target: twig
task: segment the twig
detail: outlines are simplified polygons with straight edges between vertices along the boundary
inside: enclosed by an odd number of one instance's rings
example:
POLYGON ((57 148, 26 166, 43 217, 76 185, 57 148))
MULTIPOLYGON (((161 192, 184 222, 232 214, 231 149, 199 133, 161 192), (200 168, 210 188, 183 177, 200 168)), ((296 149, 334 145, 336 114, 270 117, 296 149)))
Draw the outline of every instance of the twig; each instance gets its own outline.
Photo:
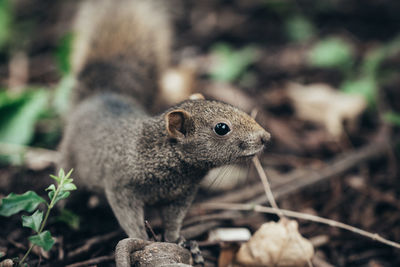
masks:
MULTIPOLYGON (((263 168, 257 156, 256 156, 252 159, 254 165, 263 184, 264 189, 266 194, 266 196, 273 209, 275 210, 277 215, 279 216, 281 220, 285 217, 281 210, 279 208, 275 200, 272 192, 270 186, 269 181, 263 168)), ((300 248, 303 252, 304 254, 304 248, 301 246, 300 237, 297 236, 297 241, 300 248)), ((309 267, 313 266, 312 262, 307 257, 307 263, 309 267)))
POLYGON ((229 212, 231 213, 226 213, 210 214, 194 216, 190 218, 184 220, 183 226, 185 227, 189 227, 191 225, 204 223, 204 222, 213 220, 220 221, 233 220, 237 218, 238 216, 238 212, 233 212, 235 213, 229 212))
POLYGON ((150 224, 146 219, 145 222, 145 227, 149 230, 151 234, 153 239, 154 239, 154 241, 158 242, 160 241, 157 237, 154 231, 153 230, 153 229, 150 224))
POLYGON ((22 250, 26 250, 27 248, 26 246, 21 243, 17 242, 10 238, 7 238, 7 241, 13 245, 17 248, 22 250))
MULTIPOLYGON (((379 234, 375 233, 371 233, 366 231, 343 223, 329 219, 309 214, 303 213, 282 209, 279 210, 286 216, 299 219, 302 219, 319 223, 346 230, 350 231, 363 236, 368 237, 374 240, 393 247, 400 249, 400 244, 396 242, 383 238, 379 234)), ((220 209, 227 210, 255 211, 257 212, 273 214, 277 214, 276 210, 272 208, 259 205, 244 204, 224 203, 205 203, 200 206, 205 209, 220 210, 220 209)))
POLYGON ((72 251, 68 253, 67 258, 72 258, 84 253, 88 252, 93 246, 97 244, 106 242, 121 234, 122 232, 121 230, 117 230, 107 234, 93 237, 87 240, 83 246, 79 247, 72 251))
POLYGON ((276 202, 272 192, 270 186, 268 179, 264 170, 257 156, 254 156, 252 160, 254 165, 261 180, 263 184, 264 190, 268 200, 271 205, 273 209, 275 209, 277 214, 280 218, 281 219, 284 217, 282 212, 280 210, 276 202))
MULTIPOLYGON (((351 152, 340 155, 333 161, 327 162, 326 167, 319 168, 318 170, 297 170, 283 176, 278 180, 274 181, 271 186, 275 199, 278 200, 290 194, 298 191, 341 174, 357 166, 361 163, 377 157, 387 152, 389 148, 399 142, 377 142, 351 152)), ((247 186, 242 189, 229 192, 220 197, 215 197, 208 200, 207 203, 218 202, 248 202, 260 204, 265 202, 267 198, 263 194, 265 189, 258 184, 247 186)))
POLYGON ((221 224, 217 221, 210 221, 204 223, 192 226, 186 228, 181 231, 181 234, 184 238, 188 240, 200 235, 220 225, 221 224))
POLYGON ((107 262, 109 261, 113 261, 114 259, 114 255, 111 255, 107 256, 102 256, 88 260, 75 263, 68 265, 65 266, 68 267, 77 267, 86 266, 95 265, 101 263, 107 262))

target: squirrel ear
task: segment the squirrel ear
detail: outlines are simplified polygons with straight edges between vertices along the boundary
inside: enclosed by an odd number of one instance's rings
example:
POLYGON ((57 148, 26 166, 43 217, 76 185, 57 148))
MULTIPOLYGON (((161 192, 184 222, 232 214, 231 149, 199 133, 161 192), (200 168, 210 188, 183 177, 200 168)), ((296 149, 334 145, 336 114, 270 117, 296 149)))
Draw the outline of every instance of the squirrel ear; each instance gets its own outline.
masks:
POLYGON ((193 94, 189 96, 189 100, 205 100, 205 97, 200 93, 196 93, 194 94, 193 94))
POLYGON ((166 127, 169 137, 177 139, 180 139, 185 137, 188 131, 188 123, 190 118, 190 114, 184 110, 174 110, 168 113, 167 113, 165 117, 166 121, 166 127))

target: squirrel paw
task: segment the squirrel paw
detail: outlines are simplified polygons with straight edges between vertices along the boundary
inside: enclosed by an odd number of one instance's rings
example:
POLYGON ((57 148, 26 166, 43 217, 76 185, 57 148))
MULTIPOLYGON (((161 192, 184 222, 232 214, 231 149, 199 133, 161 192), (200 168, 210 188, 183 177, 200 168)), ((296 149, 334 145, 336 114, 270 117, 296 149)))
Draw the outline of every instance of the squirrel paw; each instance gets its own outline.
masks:
POLYGON ((148 267, 152 266, 169 267, 191 267, 191 256, 189 251, 181 246, 173 243, 159 242, 153 242, 135 238, 127 238, 122 240, 117 244, 115 256, 116 266, 119 267, 128 267, 135 266, 148 267))
POLYGON ((204 266, 204 259, 201 253, 201 251, 197 242, 193 240, 187 241, 182 237, 181 236, 178 240, 177 244, 189 250, 191 254, 193 259, 194 265, 204 266))
POLYGON ((150 244, 152 242, 136 238, 126 238, 124 239, 119 241, 116 247, 115 256, 116 267, 129 267, 132 265, 131 262, 131 254, 136 251, 144 249, 146 245, 150 244))

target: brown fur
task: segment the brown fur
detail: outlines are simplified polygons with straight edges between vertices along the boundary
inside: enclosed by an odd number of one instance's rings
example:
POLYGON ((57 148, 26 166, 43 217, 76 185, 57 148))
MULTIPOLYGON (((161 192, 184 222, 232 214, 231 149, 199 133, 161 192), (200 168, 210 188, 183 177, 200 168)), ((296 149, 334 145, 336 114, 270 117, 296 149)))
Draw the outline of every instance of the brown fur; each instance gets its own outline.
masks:
POLYGON ((95 93, 107 91, 111 88, 116 93, 132 96, 148 109, 154 101, 158 81, 168 65, 170 59, 171 25, 162 1, 126 0, 111 1, 107 0, 90 0, 83 3, 76 20, 75 31, 76 40, 73 49, 72 60, 73 70, 77 77, 78 84, 74 101, 78 102, 95 93))
POLYGON ((146 205, 156 206, 160 211, 164 224, 166 240, 174 241, 178 238, 183 218, 195 196, 199 182, 211 168, 237 162, 243 162, 262 150, 270 135, 248 115, 232 106, 217 101, 197 100, 189 100, 181 103, 156 116, 150 117, 146 111, 150 100, 155 98, 158 79, 160 73, 167 63, 169 52, 169 20, 160 8, 154 8, 154 1, 134 0, 97 1, 86 3, 80 14, 98 15, 85 31, 88 36, 78 37, 76 48, 80 47, 87 52, 75 52, 83 58, 75 61, 75 69, 79 83, 76 89, 77 96, 76 105, 69 116, 61 147, 63 159, 59 167, 76 169, 74 174, 80 184, 104 192, 120 224, 130 237, 146 239, 147 235, 144 227, 144 209, 146 205), (215 125, 220 122, 226 123, 232 129, 227 135, 219 136, 214 130, 215 125))

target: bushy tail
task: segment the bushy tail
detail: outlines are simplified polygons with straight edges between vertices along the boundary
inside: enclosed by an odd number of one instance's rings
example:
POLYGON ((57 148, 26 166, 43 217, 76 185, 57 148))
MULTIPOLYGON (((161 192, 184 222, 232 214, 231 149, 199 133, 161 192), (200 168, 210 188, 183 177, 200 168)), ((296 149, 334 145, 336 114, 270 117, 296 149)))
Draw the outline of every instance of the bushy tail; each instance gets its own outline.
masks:
POLYGON ((78 82, 75 93, 74 102, 78 102, 89 96, 100 92, 111 91, 133 97, 145 106, 149 106, 155 96, 160 76, 169 63, 170 53, 171 27, 168 15, 162 1, 156 0, 88 0, 82 4, 77 17, 75 28, 75 38, 72 56, 72 67, 78 82))

